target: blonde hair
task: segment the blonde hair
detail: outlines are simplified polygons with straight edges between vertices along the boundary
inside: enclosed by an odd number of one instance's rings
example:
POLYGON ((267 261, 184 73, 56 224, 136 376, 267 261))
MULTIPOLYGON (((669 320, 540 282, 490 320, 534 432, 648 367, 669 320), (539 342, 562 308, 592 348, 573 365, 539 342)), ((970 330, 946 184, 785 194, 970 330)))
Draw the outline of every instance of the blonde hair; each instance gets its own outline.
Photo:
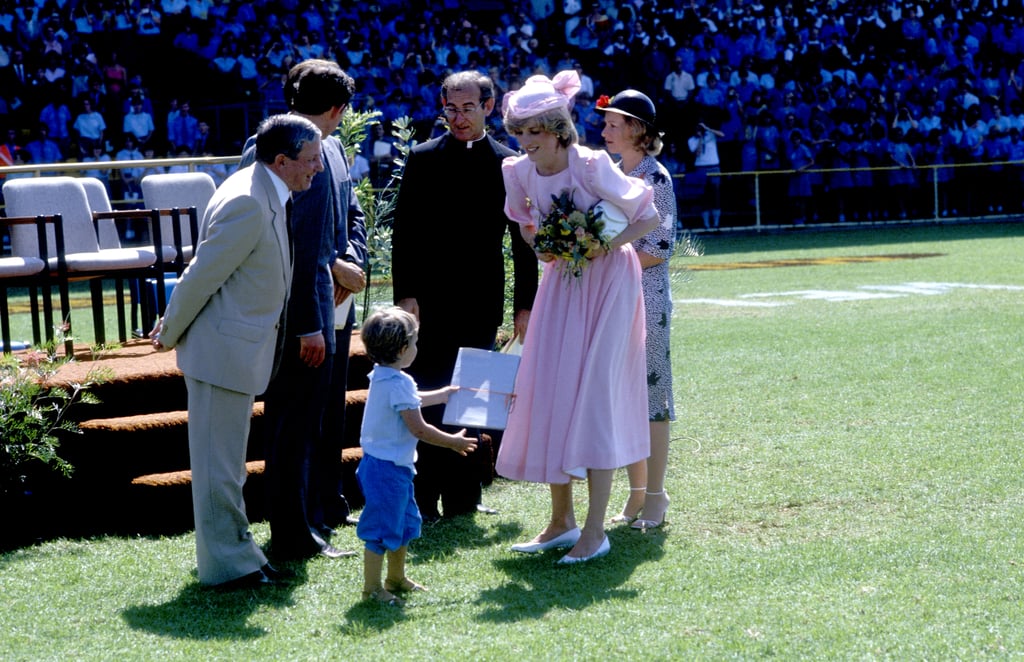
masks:
POLYGON ((635 147, 646 154, 655 157, 659 155, 663 148, 663 141, 660 133, 648 124, 636 118, 629 116, 620 114, 629 130, 630 137, 635 147))
POLYGON ((395 363, 415 335, 418 327, 415 317, 403 309, 396 306, 376 311, 365 321, 360 336, 370 359, 376 364, 387 365, 395 363))

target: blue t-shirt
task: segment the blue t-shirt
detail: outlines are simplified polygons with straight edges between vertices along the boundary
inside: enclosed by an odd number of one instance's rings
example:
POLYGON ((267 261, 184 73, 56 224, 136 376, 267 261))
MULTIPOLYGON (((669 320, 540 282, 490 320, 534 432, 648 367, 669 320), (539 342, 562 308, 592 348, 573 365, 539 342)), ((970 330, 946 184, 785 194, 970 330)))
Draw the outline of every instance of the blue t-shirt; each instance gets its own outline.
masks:
POLYGON ((360 443, 364 452, 377 458, 414 469, 417 439, 409 430, 401 416, 401 411, 420 408, 421 404, 415 381, 402 371, 376 364, 369 376, 370 384, 362 422, 360 443))

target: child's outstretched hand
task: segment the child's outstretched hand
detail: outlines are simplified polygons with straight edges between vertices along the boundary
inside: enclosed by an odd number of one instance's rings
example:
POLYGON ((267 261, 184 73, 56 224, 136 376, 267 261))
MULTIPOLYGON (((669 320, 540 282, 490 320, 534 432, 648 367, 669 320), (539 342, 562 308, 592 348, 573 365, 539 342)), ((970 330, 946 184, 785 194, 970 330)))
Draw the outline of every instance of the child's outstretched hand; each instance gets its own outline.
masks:
POLYGON ((464 457, 469 453, 475 451, 477 447, 477 438, 466 435, 466 429, 464 428, 457 433, 450 435, 452 443, 450 448, 464 457))

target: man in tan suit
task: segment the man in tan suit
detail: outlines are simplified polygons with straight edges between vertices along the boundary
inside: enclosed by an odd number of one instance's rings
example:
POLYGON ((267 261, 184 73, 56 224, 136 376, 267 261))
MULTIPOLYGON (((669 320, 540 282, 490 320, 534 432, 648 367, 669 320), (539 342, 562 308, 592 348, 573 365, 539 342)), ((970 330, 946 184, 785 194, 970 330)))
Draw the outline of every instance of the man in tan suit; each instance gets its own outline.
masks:
POLYGON ((195 256, 177 283, 164 316, 150 335, 157 350, 177 349, 177 362, 185 377, 188 393, 190 454, 199 582, 229 588, 255 587, 274 583, 283 576, 270 565, 249 531, 242 490, 246 475, 245 458, 254 396, 265 391, 279 358, 284 310, 289 291, 292 271, 292 253, 286 208, 291 192, 309 189, 314 175, 323 170, 319 129, 309 120, 293 115, 276 115, 262 122, 256 134, 256 163, 236 172, 223 183, 210 201, 201 225, 195 256))

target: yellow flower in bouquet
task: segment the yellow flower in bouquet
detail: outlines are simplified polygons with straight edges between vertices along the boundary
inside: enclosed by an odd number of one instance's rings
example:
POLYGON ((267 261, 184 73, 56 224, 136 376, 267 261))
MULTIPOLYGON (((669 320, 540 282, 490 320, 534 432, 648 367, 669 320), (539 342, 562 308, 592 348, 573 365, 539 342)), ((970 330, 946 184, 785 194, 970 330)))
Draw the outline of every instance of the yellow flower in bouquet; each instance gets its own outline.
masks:
POLYGON ((552 195, 552 206, 550 211, 542 218, 534 240, 534 247, 538 252, 551 254, 565 262, 563 274, 579 278, 582 274, 587 262, 608 249, 608 242, 601 236, 604 229, 601 211, 592 207, 585 211, 576 208, 570 190, 566 190, 557 196, 552 195))

